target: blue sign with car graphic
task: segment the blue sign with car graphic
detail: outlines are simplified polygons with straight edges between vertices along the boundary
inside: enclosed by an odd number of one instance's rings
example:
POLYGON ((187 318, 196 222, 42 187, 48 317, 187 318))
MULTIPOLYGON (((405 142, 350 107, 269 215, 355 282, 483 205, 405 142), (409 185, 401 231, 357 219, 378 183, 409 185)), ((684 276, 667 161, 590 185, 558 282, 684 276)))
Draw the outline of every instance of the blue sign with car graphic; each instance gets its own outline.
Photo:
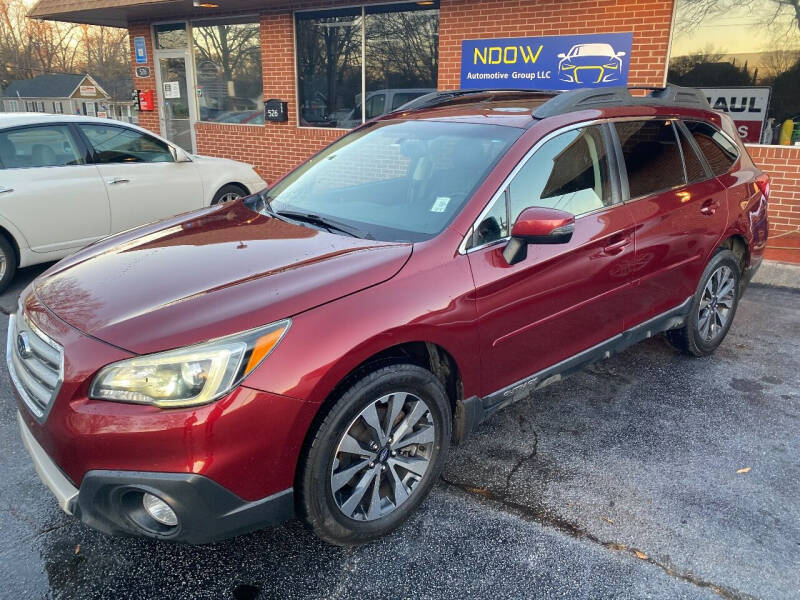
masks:
POLYGON ((468 40, 462 41, 461 80, 461 89, 508 89, 567 90, 579 88, 627 85, 633 33, 609 33, 580 35, 468 40))

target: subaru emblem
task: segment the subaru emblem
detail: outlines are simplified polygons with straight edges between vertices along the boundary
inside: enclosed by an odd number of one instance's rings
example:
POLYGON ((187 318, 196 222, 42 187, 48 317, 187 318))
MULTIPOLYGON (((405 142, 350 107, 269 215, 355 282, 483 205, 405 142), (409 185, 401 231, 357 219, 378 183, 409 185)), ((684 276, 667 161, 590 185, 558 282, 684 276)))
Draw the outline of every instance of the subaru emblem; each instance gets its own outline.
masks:
POLYGON ((33 352, 27 332, 23 331, 18 333, 16 343, 17 341, 17 349, 20 357, 24 359, 30 358, 33 354, 33 352))

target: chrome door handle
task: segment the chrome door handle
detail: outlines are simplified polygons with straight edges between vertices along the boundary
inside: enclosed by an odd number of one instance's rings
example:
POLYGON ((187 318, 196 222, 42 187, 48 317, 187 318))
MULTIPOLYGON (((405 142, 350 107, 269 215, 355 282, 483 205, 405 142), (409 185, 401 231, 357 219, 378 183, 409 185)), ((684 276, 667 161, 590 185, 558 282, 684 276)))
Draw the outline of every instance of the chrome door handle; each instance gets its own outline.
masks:
POLYGON ((13 188, 3 187, 5 186, 0 186, 0 194, 3 194, 13 192, 14 190, 13 188))
POLYGON ((116 177, 114 178, 108 179, 107 182, 109 185, 122 184, 129 183, 130 180, 125 178, 120 178, 116 177))

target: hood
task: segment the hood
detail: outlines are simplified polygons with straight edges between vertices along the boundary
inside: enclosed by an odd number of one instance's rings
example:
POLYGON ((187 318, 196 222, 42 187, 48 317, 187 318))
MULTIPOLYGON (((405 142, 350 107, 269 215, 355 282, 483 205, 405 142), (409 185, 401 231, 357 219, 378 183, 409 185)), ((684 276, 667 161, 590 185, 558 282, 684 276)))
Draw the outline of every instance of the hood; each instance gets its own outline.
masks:
POLYGON ((330 233, 260 215, 237 201, 119 234, 91 246, 58 263, 35 281, 35 294, 55 315, 84 333, 139 355, 175 348, 242 331, 291 316, 390 279, 401 269, 411 255, 413 245, 370 241, 330 233))
POLYGON ((204 163, 219 163, 234 164, 251 169, 255 168, 251 164, 232 159, 193 154, 191 157, 195 163, 201 165, 204 163))

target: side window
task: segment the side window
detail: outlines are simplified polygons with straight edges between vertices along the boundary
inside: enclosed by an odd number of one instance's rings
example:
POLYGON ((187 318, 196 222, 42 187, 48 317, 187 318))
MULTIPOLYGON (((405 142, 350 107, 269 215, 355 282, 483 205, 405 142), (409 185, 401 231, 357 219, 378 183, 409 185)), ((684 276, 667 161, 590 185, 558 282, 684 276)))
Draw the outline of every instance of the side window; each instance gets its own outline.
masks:
POLYGON ((94 148, 99 163, 137 163, 174 162, 174 158, 171 153, 167 144, 157 139, 134 130, 120 127, 100 125, 80 124, 80 128, 94 148))
POLYGON ((682 152, 686 169, 686 175, 689 183, 694 183, 708 179, 709 175, 700 158, 684 132, 679 126, 677 129, 682 152))
POLYGON ((84 162, 68 127, 63 125, 53 125, 24 128, 0 132, 0 166, 7 169, 17 168, 52 167, 78 165, 84 162))
POLYGON ((509 230, 507 208, 507 194, 504 194, 497 199, 489 211, 476 226, 469 244, 468 248, 480 246, 509 236, 509 230))
POLYGON ((621 146, 627 171, 630 197, 637 198, 686 184, 684 169, 674 127, 672 121, 656 120, 621 122, 614 123, 621 146))
POLYGON ((369 119, 385 113, 386 94, 376 94, 367 99, 366 108, 366 118, 369 119))
POLYGON ((397 92, 393 95, 391 106, 391 110, 394 110, 416 98, 428 92, 397 92))
POLYGON ((510 214, 509 221, 512 225, 523 210, 531 206, 554 208, 569 212, 576 216, 611 205, 613 201, 609 176, 608 159, 601 128, 597 125, 565 132, 551 139, 535 152, 516 175, 508 187, 510 214))
POLYGON ((685 124, 706 158, 714 175, 719 176, 729 171, 738 157, 738 151, 734 144, 715 128, 707 123, 686 120, 685 124))

